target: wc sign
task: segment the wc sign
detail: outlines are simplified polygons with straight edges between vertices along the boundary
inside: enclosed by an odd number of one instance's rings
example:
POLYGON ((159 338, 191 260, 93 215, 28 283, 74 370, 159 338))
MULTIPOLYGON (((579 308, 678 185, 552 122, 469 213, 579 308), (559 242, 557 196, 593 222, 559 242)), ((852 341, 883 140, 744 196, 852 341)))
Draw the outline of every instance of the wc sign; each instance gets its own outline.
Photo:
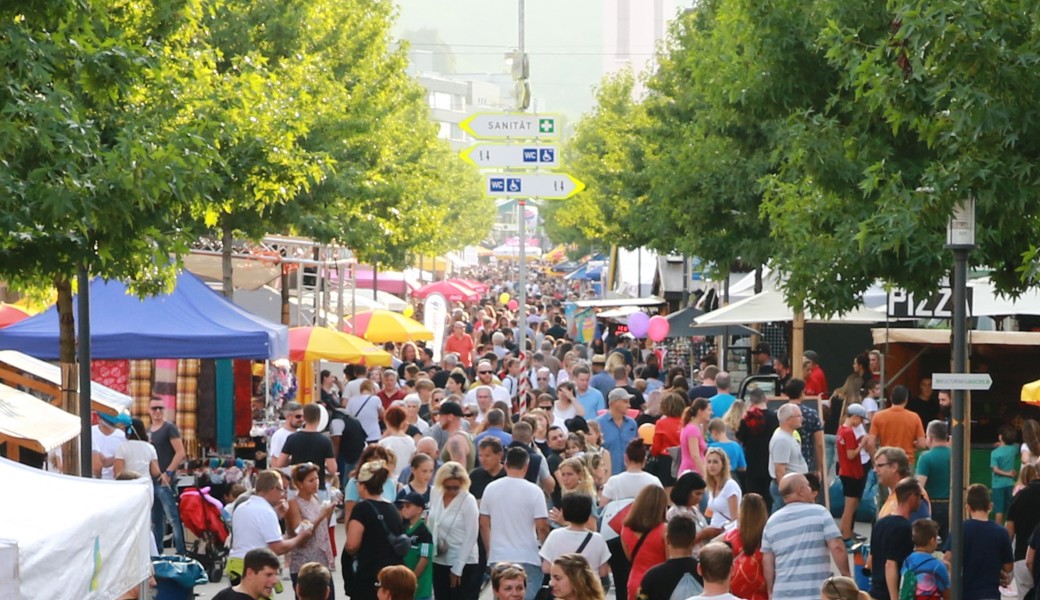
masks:
MULTIPOLYGON (((902 319, 930 319, 934 318, 945 319, 952 319, 954 306, 952 288, 942 287, 935 293, 931 295, 919 295, 900 289, 893 290, 889 295, 887 311, 889 318, 902 319)), ((973 287, 966 288, 967 314, 971 316, 973 304, 973 287)))

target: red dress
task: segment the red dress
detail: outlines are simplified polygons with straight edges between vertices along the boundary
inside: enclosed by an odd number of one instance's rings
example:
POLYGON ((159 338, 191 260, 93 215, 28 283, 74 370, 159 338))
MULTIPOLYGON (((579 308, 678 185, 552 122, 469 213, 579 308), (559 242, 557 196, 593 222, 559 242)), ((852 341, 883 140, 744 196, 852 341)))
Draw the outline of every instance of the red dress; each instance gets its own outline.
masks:
MULTIPOLYGON (((649 533, 633 559, 628 582, 628 597, 633 599, 637 597, 641 581, 647 570, 664 562, 667 558, 664 536, 666 525, 663 521, 649 533)), ((629 552, 630 556, 643 534, 634 531, 626 527, 622 527, 621 534, 621 539, 624 546, 629 552)))
POLYGON ((768 596, 762 563, 762 554, 760 549, 750 556, 744 555, 739 529, 733 529, 724 536, 724 540, 732 545, 734 556, 734 560, 731 572, 730 588, 733 595, 746 600, 768 600, 768 596))

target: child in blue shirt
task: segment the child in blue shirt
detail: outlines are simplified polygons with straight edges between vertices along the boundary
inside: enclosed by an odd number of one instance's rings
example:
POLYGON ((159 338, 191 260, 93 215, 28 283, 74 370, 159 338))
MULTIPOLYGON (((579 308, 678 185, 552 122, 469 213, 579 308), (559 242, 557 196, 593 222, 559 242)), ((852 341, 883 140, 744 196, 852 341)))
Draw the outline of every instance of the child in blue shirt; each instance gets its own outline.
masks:
POLYGON ((991 486, 991 492, 995 515, 994 519, 997 524, 1003 524, 1005 515, 1010 504, 1016 476, 1015 461, 1019 453, 1017 442, 1017 431, 1013 426, 1005 425, 999 430, 999 444, 992 452, 990 458, 990 465, 992 473, 991 486))
POLYGON ((712 418, 708 425, 709 440, 708 444, 708 448, 717 447, 722 449, 727 455, 729 459, 732 477, 737 481, 741 481, 741 476, 737 473, 743 473, 747 467, 746 458, 742 446, 737 442, 729 439, 726 431, 726 427, 723 421, 719 418, 712 418))
POLYGON ((944 562, 934 554, 938 544, 938 524, 933 519, 919 519, 912 524, 912 538, 916 549, 905 560, 901 571, 900 582, 907 572, 913 572, 916 576, 916 588, 914 600, 933 600, 948 599, 951 582, 948 570, 944 562))

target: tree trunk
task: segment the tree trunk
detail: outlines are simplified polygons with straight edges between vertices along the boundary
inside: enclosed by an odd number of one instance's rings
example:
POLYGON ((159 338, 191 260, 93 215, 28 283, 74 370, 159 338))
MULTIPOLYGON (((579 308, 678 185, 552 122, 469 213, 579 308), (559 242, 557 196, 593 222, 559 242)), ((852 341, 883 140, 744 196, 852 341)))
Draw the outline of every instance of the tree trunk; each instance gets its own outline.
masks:
POLYGON ((754 293, 757 294, 761 293, 763 289, 763 269, 762 265, 758 265, 754 270, 755 276, 754 293))
POLYGON ((233 268, 232 261, 233 231, 231 225, 225 221, 222 225, 222 236, 221 240, 222 244, 221 252, 222 262, 222 293, 229 301, 233 299, 233 268))
MULTIPOLYGON (((75 318, 73 313, 71 281, 65 277, 57 277, 54 282, 57 292, 57 304, 59 319, 59 359, 61 371, 61 407, 68 413, 80 416, 78 393, 78 370, 76 360, 75 318)), ((63 445, 63 467, 67 474, 80 475, 79 441, 74 439, 63 445)))

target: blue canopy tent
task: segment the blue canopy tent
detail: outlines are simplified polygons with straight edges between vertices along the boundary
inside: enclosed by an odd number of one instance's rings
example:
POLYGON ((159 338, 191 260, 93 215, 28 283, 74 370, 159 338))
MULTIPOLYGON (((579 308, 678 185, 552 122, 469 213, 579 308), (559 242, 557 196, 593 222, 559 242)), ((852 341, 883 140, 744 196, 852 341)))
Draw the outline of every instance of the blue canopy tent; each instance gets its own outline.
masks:
MULTIPOLYGON (((288 357, 288 328, 256 317, 217 294, 191 273, 181 272, 172 293, 143 298, 128 293, 126 284, 94 278, 90 284, 90 303, 91 357, 97 359, 171 359, 184 358, 217 359, 217 445, 223 452, 230 448, 233 436, 233 380, 231 359, 272 359, 288 357)), ((57 360, 59 356, 59 328, 57 306, 52 306, 47 311, 0 330, 0 350, 16 350, 43 360, 57 360)), ((79 303, 74 297, 74 315, 79 303)))
MULTIPOLYGON (((96 359, 198 358, 203 359, 272 359, 288 357, 288 329, 255 316, 223 298, 190 273, 181 272, 173 292, 143 299, 129 293, 124 283, 96 278, 90 283, 91 333, 91 355, 96 359)), ((53 306, 42 313, 0 330, 0 350, 16 350, 43 360, 57 360, 59 356, 59 331, 57 307, 53 306)))

